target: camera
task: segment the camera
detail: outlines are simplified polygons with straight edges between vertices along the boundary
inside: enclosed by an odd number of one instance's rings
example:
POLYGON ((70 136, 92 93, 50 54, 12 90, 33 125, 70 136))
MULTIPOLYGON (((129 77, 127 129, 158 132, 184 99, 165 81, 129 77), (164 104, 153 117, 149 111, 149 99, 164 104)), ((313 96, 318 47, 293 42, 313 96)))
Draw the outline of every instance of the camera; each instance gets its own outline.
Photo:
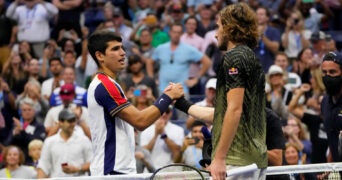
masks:
POLYGON ((293 20, 294 24, 298 24, 300 21, 301 20, 297 18, 293 20))
POLYGON ((135 89, 133 93, 135 97, 136 96, 146 96, 147 94, 147 90, 146 89, 144 90, 139 89, 135 89))

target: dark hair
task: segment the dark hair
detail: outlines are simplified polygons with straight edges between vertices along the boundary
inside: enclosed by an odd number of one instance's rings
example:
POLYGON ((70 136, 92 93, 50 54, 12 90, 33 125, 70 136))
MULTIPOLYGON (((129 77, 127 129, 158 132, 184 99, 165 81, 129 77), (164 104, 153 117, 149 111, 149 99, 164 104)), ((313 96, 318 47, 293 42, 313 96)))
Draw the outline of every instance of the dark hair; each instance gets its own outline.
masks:
POLYGON ((196 121, 195 120, 191 126, 191 129, 197 126, 206 126, 206 124, 204 122, 197 120, 196 121))
POLYGON ((309 49, 312 50, 310 47, 305 47, 307 48, 300 49, 302 50, 298 53, 297 58, 298 61, 301 61, 302 56, 305 50, 309 49))
POLYGON ((266 7, 261 5, 256 8, 258 9, 264 9, 266 13, 266 16, 270 18, 271 17, 271 13, 269 9, 266 7))
POLYGON ((193 19, 195 20, 198 25, 198 21, 196 17, 194 16, 190 16, 188 17, 184 20, 184 24, 186 24, 188 20, 193 19))
POLYGON ((53 61, 57 61, 60 62, 60 63, 63 67, 64 65, 61 58, 59 57, 53 57, 49 59, 49 67, 53 61))
POLYGON ((75 58, 77 56, 75 51, 70 50, 66 50, 64 53, 64 57, 66 54, 72 54, 75 58))
POLYGON ((323 61, 332 61, 337 64, 338 64, 341 70, 342 70, 342 54, 334 52, 329 52, 323 57, 323 61))
POLYGON ((181 23, 175 22, 176 23, 172 23, 170 27, 170 29, 171 31, 173 27, 176 26, 180 26, 182 29, 183 31, 183 25, 181 23))
POLYGON ((257 21, 255 12, 245 3, 235 3, 237 4, 232 4, 226 7, 219 12, 219 16, 223 27, 223 37, 227 37, 229 41, 238 44, 245 44, 252 49, 253 49, 257 46, 259 35, 257 28, 257 21))
POLYGON ((88 43, 88 49, 90 54, 94 60, 98 67, 100 67, 100 65, 96 56, 95 53, 98 51, 104 54, 105 54, 105 51, 108 46, 108 42, 113 41, 123 42, 122 41, 122 39, 120 35, 114 32, 113 32, 106 30, 97 30, 99 31, 95 31, 89 38, 88 43))

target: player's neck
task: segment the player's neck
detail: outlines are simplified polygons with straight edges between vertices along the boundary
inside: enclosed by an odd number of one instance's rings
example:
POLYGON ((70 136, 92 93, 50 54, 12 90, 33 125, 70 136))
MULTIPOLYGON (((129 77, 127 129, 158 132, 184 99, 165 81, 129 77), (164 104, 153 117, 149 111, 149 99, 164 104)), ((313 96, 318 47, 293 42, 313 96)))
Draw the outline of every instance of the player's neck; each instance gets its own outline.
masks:
POLYGON ((236 47, 238 45, 230 41, 228 41, 227 50, 230 50, 236 47))
POLYGON ((110 77, 115 80, 116 78, 116 74, 108 69, 104 68, 99 68, 98 72, 100 72, 110 77))

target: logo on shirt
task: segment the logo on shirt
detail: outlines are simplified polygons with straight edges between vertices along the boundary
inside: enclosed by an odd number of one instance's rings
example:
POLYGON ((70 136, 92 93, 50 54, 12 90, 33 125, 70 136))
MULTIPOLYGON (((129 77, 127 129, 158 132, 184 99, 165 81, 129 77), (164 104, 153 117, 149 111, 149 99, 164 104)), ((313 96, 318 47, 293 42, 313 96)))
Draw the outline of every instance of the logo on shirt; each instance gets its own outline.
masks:
POLYGON ((230 68, 228 73, 230 74, 228 75, 234 75, 238 74, 238 69, 233 67, 234 68, 230 68))
POLYGON ((163 101, 165 100, 162 98, 159 100, 159 104, 163 101))

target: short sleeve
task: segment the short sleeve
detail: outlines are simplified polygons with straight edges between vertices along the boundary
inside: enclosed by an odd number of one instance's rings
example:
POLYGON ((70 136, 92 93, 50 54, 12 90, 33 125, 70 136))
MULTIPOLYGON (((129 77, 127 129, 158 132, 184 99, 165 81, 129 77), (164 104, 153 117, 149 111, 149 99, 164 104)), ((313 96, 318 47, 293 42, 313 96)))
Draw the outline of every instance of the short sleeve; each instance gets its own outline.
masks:
POLYGON ((246 72, 244 67, 241 62, 245 60, 243 56, 238 54, 225 54, 223 58, 223 71, 226 84, 226 91, 229 91, 230 89, 239 88, 245 88, 245 86, 246 72))
POLYGON ((102 83, 98 85, 98 86, 95 90, 95 99, 99 105, 101 105, 104 109, 109 114, 113 117, 121 110, 126 107, 131 103, 127 101, 127 100, 120 86, 115 83, 109 79, 106 75, 100 74, 99 73, 98 77, 102 83))

